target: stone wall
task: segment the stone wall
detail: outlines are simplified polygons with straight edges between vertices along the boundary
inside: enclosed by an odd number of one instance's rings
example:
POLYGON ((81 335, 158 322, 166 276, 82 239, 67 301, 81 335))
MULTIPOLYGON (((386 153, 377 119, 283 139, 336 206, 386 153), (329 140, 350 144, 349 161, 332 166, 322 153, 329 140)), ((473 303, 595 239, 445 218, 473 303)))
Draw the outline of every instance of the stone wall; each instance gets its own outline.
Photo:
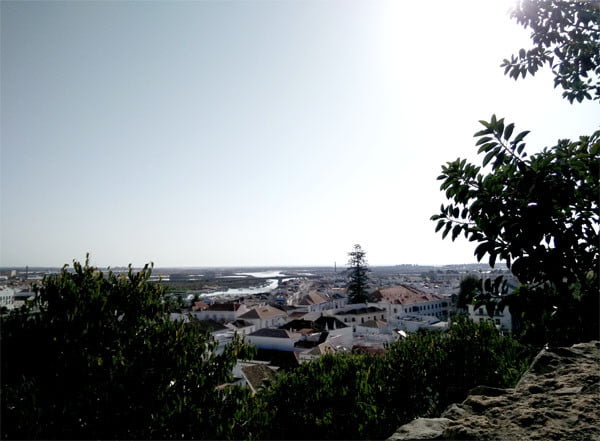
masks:
POLYGON ((432 440, 436 439, 455 440, 600 440, 600 341, 572 345, 568 348, 556 348, 541 351, 514 389, 502 389, 480 386, 471 390, 467 399, 460 404, 454 404, 447 408, 440 418, 420 418, 399 428, 388 440, 432 440))

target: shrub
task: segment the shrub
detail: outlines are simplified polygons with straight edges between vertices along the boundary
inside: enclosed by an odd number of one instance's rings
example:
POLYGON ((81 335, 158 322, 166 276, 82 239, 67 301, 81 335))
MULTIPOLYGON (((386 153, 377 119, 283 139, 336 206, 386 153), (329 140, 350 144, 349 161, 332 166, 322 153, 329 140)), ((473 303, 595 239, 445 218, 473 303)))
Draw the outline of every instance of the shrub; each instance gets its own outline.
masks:
POLYGON ((400 425, 420 416, 433 416, 439 414, 450 403, 464 399, 470 389, 478 385, 501 387, 513 386, 530 363, 532 353, 530 349, 499 333, 493 325, 486 323, 477 324, 458 317, 447 332, 419 332, 390 345, 385 355, 339 354, 325 356, 314 362, 303 365, 293 371, 280 374, 254 399, 263 412, 265 428, 261 434, 259 429, 255 430, 262 438, 285 439, 374 439, 386 438, 400 425))

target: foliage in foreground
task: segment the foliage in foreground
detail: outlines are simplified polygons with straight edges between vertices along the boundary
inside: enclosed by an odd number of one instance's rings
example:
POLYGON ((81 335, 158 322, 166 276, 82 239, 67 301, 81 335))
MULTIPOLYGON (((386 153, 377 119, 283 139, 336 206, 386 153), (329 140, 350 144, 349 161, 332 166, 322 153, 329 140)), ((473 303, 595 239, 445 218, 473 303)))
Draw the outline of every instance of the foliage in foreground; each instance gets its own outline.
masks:
POLYGON ((418 333, 391 345, 385 355, 345 354, 330 355, 288 372, 281 372, 253 398, 246 389, 219 386, 231 380, 231 371, 236 359, 251 358, 252 352, 237 339, 218 356, 215 342, 197 327, 170 320, 169 312, 171 307, 160 286, 148 282, 150 268, 126 275, 105 274, 92 267, 75 262, 73 272, 64 268, 59 275, 46 278, 37 289, 39 295, 33 303, 4 317, 2 323, 2 419, 1 434, 3 439, 118 439, 341 439, 387 437, 399 425, 417 416, 438 414, 449 402, 460 400, 474 385, 511 386, 527 366, 529 353, 523 346, 499 334, 493 326, 458 320, 448 332, 418 333))
MULTIPOLYGON (((522 285, 513 295, 504 296, 500 303, 508 304, 511 314, 522 323, 521 337, 530 342, 561 344, 597 338, 600 318, 599 274, 600 262, 600 130, 576 140, 563 139, 538 153, 528 156, 524 140, 530 131, 515 132, 515 125, 493 115, 489 121, 480 121, 483 129, 476 133, 478 153, 482 155, 481 166, 459 159, 442 166, 441 188, 451 203, 441 206, 439 214, 432 216, 443 238, 450 234, 453 241, 462 234, 477 244, 474 253, 479 261, 487 254, 491 267, 499 259, 503 259, 522 285)), ((518 22, 532 31, 533 49, 521 49, 518 55, 504 61, 505 73, 516 79, 520 76, 533 75, 547 63, 555 74, 555 85, 564 88, 563 97, 571 101, 600 100, 600 9, 598 1, 522 0, 512 13, 518 22)), ((487 302, 490 315, 494 309, 491 297, 500 294, 499 279, 492 288, 478 298, 487 302)))
POLYGON ((238 388, 214 389, 230 379, 231 369, 237 359, 250 356, 248 349, 237 340, 219 355, 215 352, 216 343, 198 329, 169 318, 170 305, 159 286, 149 283, 150 269, 146 266, 139 274, 130 270, 128 275, 105 274, 92 267, 75 262, 72 273, 64 267, 61 273, 44 279, 34 303, 3 318, 1 326, 2 410, 2 438, 121 439, 228 438, 240 423, 248 392, 238 388))
POLYGON ((281 439, 376 439, 387 438, 399 426, 419 416, 437 416, 450 403, 464 399, 470 388, 482 384, 500 387, 513 386, 527 367, 531 358, 531 351, 510 338, 502 336, 491 324, 476 324, 459 318, 448 332, 421 332, 390 345, 385 355, 347 354, 326 355, 291 372, 282 372, 254 399, 261 412, 260 428, 254 430, 260 438, 281 439))
POLYGON ((501 66, 505 68, 505 73, 516 80, 520 76, 524 78, 527 74, 534 75, 540 67, 547 65, 551 68, 554 78, 554 86, 563 88, 563 97, 573 103, 576 99, 579 103, 585 99, 600 100, 600 3, 596 0, 520 0, 511 15, 522 26, 531 30, 531 38, 533 45, 530 49, 521 49, 518 54, 504 60, 501 66))

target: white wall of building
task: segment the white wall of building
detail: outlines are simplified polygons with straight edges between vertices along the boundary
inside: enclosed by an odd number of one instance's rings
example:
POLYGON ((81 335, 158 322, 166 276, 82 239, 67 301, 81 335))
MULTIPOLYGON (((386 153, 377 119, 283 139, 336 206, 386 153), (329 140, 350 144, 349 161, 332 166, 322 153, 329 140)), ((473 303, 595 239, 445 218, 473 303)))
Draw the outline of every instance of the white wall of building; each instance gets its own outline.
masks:
POLYGON ((287 316, 284 312, 284 314, 277 316, 262 319, 244 318, 244 320, 253 324, 256 330, 267 328, 276 328, 281 326, 287 322, 287 316))
POLYGON ((484 321, 489 321, 493 322, 496 327, 501 330, 508 333, 512 332, 512 317, 507 306, 501 311, 496 310, 493 318, 488 315, 485 305, 483 305, 476 309, 475 310, 474 305, 468 305, 469 318, 475 322, 480 323, 484 321))
POLYGON ((249 311, 246 305, 241 304, 236 311, 230 310, 212 310, 208 309, 203 311, 196 311, 190 313, 199 320, 204 320, 211 319, 217 321, 235 321, 241 315, 249 311))
POLYGON ((264 349, 269 349, 287 351, 294 351, 294 344, 299 340, 300 336, 299 333, 297 338, 282 338, 261 336, 257 336, 247 335, 246 340, 251 344, 259 348, 264 349))
POLYGON ((391 304, 387 302, 381 302, 378 304, 387 309, 391 321, 398 320, 403 316, 408 315, 414 315, 433 316, 439 319, 446 319, 448 316, 450 305, 450 298, 447 299, 443 299, 425 302, 406 304, 408 305, 395 304, 391 304))
POLYGON ((0 308, 4 307, 8 309, 13 309, 14 305, 14 290, 11 288, 6 287, 8 288, 0 289, 0 308))
POLYGON ((372 320, 388 320, 389 312, 381 303, 370 303, 364 304, 356 304, 348 305, 344 308, 332 311, 332 315, 337 318, 348 326, 352 326, 372 320), (380 309, 380 311, 368 312, 353 314, 348 314, 347 312, 363 308, 368 308, 373 307, 380 309))

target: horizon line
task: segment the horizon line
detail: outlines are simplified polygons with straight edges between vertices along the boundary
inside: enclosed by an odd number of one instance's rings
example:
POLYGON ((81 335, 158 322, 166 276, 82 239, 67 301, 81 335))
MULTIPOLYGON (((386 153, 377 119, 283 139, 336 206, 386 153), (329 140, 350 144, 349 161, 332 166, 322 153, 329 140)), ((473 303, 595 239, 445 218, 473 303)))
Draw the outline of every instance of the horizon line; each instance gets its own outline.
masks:
MULTIPOLYGON (((171 265, 153 266, 153 270, 162 269, 234 269, 249 268, 253 269, 262 268, 347 268, 347 265, 311 264, 302 265, 296 264, 291 265, 282 264, 278 265, 202 265, 198 266, 190 265, 171 265)), ((451 263, 437 264, 405 263, 383 264, 367 264, 367 267, 384 267, 405 266, 428 267, 439 267, 469 265, 482 265, 491 266, 487 263, 475 262, 468 262, 464 263, 451 263)), ((72 263, 58 266, 44 265, 14 265, 0 266, 0 271, 4 270, 25 269, 59 269, 66 265, 68 267, 72 267, 72 263)), ((105 265, 91 264, 98 268, 116 269, 114 268, 127 268, 130 266, 134 269, 143 268, 144 265, 140 266, 134 266, 133 264, 119 265, 105 265)), ((502 262, 497 262, 496 266, 507 266, 502 262)), ((151 261, 146 265, 152 265, 151 261)))

